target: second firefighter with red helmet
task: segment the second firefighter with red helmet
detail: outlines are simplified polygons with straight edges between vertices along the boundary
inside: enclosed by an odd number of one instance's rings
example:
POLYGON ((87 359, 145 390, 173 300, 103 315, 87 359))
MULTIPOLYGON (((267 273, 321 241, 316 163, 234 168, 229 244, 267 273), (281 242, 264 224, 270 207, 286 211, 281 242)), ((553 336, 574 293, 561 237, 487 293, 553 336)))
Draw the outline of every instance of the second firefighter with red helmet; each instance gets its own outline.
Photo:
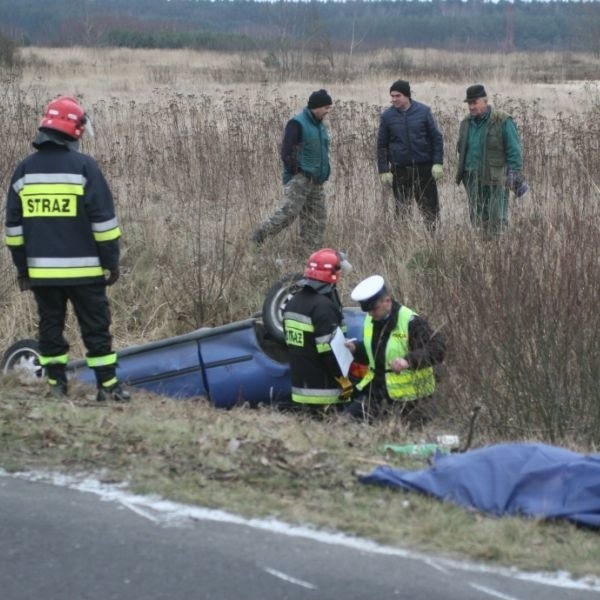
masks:
POLYGON ((303 288, 290 299, 284 312, 284 327, 289 356, 292 391, 292 401, 298 404, 322 407, 346 402, 349 398, 352 388, 349 381, 343 377, 330 345, 331 340, 338 327, 344 328, 342 305, 337 292, 336 285, 343 272, 351 268, 344 255, 330 248, 324 248, 314 253, 309 257, 304 273, 304 278, 298 282, 303 288))

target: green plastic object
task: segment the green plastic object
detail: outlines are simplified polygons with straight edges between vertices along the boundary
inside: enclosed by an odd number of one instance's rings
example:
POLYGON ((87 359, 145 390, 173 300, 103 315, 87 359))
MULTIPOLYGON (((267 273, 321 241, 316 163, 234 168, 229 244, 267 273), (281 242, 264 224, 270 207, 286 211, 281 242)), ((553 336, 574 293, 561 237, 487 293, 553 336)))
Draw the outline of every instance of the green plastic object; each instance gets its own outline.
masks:
POLYGON ((382 447, 382 451, 385 453, 389 451, 393 453, 426 458, 431 456, 437 452, 444 454, 448 454, 450 450, 434 443, 424 443, 420 444, 415 444, 401 445, 387 444, 382 447))

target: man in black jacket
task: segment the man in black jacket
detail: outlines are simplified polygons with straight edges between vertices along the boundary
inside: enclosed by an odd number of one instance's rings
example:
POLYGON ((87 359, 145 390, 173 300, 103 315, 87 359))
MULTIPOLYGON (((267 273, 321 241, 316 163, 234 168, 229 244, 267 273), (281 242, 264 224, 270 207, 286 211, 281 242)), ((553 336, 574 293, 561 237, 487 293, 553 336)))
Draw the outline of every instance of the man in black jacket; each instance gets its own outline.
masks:
POLYGON ((381 114, 377 145, 378 170, 383 184, 392 186, 396 204, 396 214, 409 207, 413 198, 421 210, 428 227, 434 231, 439 214, 439 202, 436 182, 443 178, 443 138, 429 107, 411 99, 410 83, 401 79, 392 84, 390 91, 392 105, 381 114))
POLYGON ((325 248, 312 254, 309 258, 304 273, 304 279, 298 282, 303 288, 289 300, 284 312, 284 327, 289 356, 292 391, 292 400, 294 404, 321 410, 326 407, 348 402, 352 390, 351 382, 343 376, 330 344, 333 337, 338 329, 344 330, 342 306, 337 292, 336 285, 343 271, 349 270, 350 266, 342 254, 331 249, 325 248))
POLYGON ((119 276, 119 238, 121 233, 114 210, 112 194, 104 177, 94 159, 78 151, 78 141, 84 133, 88 119, 79 102, 74 97, 62 96, 50 102, 41 121, 38 134, 33 142, 36 151, 18 165, 12 177, 7 197, 6 218, 6 242, 11 252, 21 291, 32 290, 38 307, 40 363, 45 370, 53 396, 67 395, 66 369, 69 346, 63 335, 68 300, 72 304, 87 351, 87 365, 95 371, 98 388, 97 400, 129 401, 131 395, 120 385, 116 375, 117 357, 112 348, 112 340, 109 330, 111 319, 106 287, 116 282, 119 276))

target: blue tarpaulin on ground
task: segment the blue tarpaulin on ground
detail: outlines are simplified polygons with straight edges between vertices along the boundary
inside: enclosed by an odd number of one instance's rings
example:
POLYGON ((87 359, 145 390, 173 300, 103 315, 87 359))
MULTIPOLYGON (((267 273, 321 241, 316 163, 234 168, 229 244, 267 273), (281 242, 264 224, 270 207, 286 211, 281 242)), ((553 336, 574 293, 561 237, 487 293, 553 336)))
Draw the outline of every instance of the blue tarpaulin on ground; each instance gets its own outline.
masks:
POLYGON ((384 485, 429 494, 465 507, 499 515, 519 515, 550 519, 559 518, 594 527, 600 527, 600 455, 583 455, 565 449, 537 443, 509 443, 494 445, 460 454, 438 455, 433 459, 433 465, 429 468, 417 471, 408 471, 385 466, 378 467, 371 473, 360 478, 363 483, 384 485))

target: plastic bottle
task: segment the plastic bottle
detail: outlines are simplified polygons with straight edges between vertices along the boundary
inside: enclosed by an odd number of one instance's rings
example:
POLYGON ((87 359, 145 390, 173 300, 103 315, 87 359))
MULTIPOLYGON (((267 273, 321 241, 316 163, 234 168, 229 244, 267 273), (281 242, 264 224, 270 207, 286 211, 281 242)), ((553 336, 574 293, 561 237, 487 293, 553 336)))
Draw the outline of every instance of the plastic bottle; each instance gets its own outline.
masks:
POLYGON ((422 443, 418 444, 397 445, 391 444, 383 445, 382 452, 392 452, 396 454, 401 454, 411 456, 415 456, 424 458, 428 458, 437 452, 441 452, 443 454, 448 454, 449 450, 438 444, 432 443, 422 443))

